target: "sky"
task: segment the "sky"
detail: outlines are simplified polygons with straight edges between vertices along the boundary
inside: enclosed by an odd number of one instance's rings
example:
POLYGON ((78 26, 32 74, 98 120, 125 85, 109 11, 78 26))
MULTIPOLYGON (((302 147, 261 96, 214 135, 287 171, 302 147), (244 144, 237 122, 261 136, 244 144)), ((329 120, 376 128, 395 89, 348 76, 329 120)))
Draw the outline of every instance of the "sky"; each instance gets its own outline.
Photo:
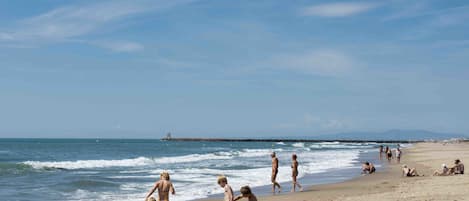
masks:
POLYGON ((158 138, 171 131, 174 136, 208 137, 259 136, 302 136, 355 131, 383 131, 391 129, 420 129, 443 132, 469 133, 469 89, 469 1, 411 0, 363 1, 342 1, 194 0, 68 0, 14 1, 0 0, 0 137, 49 137, 158 138))

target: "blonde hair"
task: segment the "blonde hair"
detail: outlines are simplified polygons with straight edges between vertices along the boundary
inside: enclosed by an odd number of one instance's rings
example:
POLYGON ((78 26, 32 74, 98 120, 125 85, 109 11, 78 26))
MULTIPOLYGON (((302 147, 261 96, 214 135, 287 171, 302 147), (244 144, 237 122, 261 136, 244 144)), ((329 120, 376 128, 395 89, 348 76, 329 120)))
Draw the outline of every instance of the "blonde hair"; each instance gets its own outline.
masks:
POLYGON ((149 199, 148 197, 146 201, 155 201, 157 200, 153 197, 149 197, 149 199))
POLYGON ((160 175, 160 177, 166 180, 170 180, 170 176, 168 172, 167 171, 163 171, 160 175))
POLYGON ((223 182, 228 183, 227 179, 224 175, 220 175, 219 177, 218 175, 217 183, 219 184, 223 182))

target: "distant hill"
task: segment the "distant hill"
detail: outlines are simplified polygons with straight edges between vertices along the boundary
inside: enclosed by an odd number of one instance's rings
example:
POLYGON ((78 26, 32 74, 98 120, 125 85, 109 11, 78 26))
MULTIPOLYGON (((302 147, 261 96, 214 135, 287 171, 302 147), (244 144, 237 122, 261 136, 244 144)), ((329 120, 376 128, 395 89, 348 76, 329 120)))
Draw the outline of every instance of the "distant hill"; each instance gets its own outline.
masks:
POLYGON ((413 140, 439 140, 455 138, 469 138, 469 136, 461 134, 446 133, 442 133, 423 130, 401 130, 396 129, 383 132, 352 132, 332 134, 322 135, 316 136, 313 138, 328 140, 340 139, 353 140, 413 140))

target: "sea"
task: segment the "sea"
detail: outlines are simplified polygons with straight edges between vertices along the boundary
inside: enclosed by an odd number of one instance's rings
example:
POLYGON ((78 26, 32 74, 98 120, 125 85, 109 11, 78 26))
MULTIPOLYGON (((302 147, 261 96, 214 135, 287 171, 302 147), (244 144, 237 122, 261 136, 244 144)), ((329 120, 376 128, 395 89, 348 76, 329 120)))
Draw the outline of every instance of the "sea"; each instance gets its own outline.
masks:
POLYGON ((185 201, 217 196, 224 191, 216 183, 218 175, 225 175, 235 191, 245 185, 251 186, 257 194, 266 194, 270 191, 271 153, 276 152, 279 159, 279 172, 278 179, 281 183, 285 192, 289 192, 291 187, 291 155, 296 152, 299 163, 299 181, 305 185, 343 181, 360 175, 360 163, 366 160, 374 162, 379 169, 382 165, 378 158, 378 143, 304 142, 289 143, 285 142, 190 142, 135 139, 0 139, 0 201, 61 201, 65 200, 76 201, 142 201, 148 191, 158 179, 161 171, 168 171, 176 190, 176 195, 170 197, 173 201, 185 201))

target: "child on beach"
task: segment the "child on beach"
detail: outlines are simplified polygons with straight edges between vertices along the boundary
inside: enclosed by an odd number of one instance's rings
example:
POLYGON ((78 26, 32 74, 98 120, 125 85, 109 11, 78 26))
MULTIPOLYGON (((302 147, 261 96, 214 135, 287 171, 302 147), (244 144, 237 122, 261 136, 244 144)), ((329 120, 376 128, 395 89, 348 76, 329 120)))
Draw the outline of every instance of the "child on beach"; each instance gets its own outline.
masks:
POLYGON ((170 176, 168 172, 162 172, 160 175, 160 180, 155 183, 154 187, 151 188, 147 195, 145 199, 145 201, 147 201, 149 200, 151 195, 158 189, 158 193, 159 201, 169 201, 169 195, 170 191, 173 195, 175 194, 175 190, 171 181, 170 180, 170 176))
POLYGON ((300 189, 300 191, 303 191, 303 189, 301 185, 297 182, 298 170, 298 165, 297 156, 298 155, 294 154, 292 156, 292 166, 291 164, 292 171, 292 175, 293 185, 292 192, 294 192, 296 191, 296 187, 297 185, 300 189))
POLYGON ((157 200, 153 197, 149 197, 146 201, 155 201, 157 200))
POLYGON ((393 155, 392 156, 392 151, 391 150, 387 145, 386 150, 386 154, 388 162, 390 163, 393 155))
POLYGON ((450 174, 464 174, 464 164, 458 159, 456 159, 454 163, 454 166, 450 168, 450 174))
POLYGON ((232 188, 228 185, 227 178, 224 176, 219 176, 217 181, 221 188, 222 187, 224 190, 224 201, 233 201, 234 197, 232 188))
POLYGON ((235 201, 239 200, 243 198, 247 198, 248 200, 249 201, 257 201, 257 197, 252 193, 250 187, 248 186, 243 186, 245 187, 241 187, 240 191, 241 195, 237 196, 234 200, 235 201))

